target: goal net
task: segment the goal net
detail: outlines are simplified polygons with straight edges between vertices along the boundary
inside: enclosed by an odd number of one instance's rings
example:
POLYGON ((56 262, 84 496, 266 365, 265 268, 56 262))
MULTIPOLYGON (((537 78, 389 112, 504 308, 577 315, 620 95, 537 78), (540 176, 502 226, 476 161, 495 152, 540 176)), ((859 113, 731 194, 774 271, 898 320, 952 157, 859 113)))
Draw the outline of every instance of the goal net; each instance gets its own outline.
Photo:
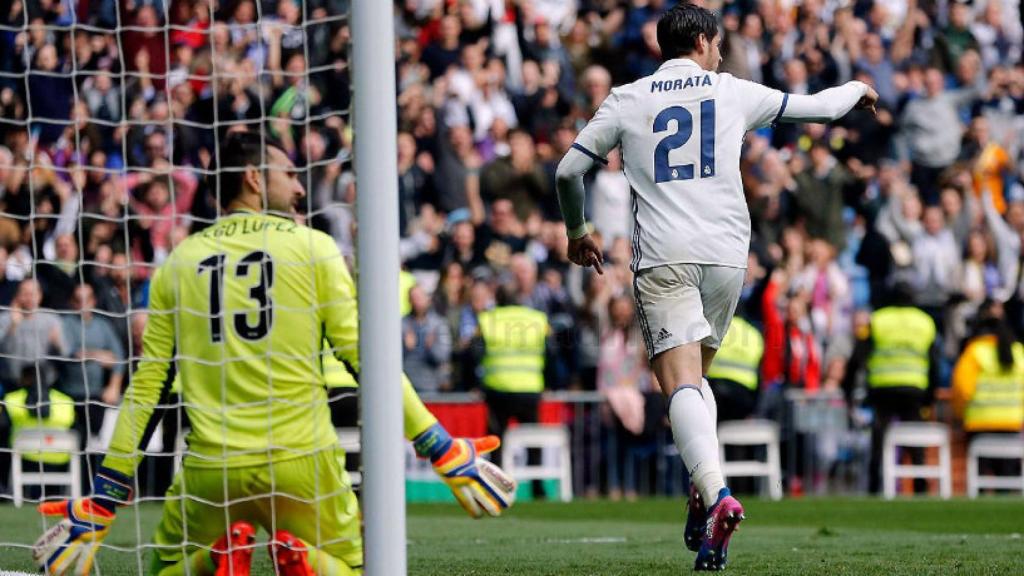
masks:
MULTIPOLYGON (((309 239, 292 260, 279 260, 266 226, 251 229, 264 245, 243 254, 221 228, 239 191, 223 184, 253 178, 267 188, 278 172, 300 184, 305 194, 282 219, 326 231, 354 275, 354 178, 351 162, 348 0, 156 0, 13 0, 0 20, 0 480, 0 570, 35 572, 31 544, 51 524, 34 510, 39 502, 92 492, 91 479, 107 453, 127 389, 143 357, 143 332, 169 314, 173 341, 158 405, 136 447, 144 453, 137 468, 133 503, 118 510, 117 521, 97 557, 97 573, 148 573, 160 543, 183 553, 212 547, 214 540, 198 534, 225 533, 239 510, 253 511, 273 527, 287 527, 282 510, 328 513, 346 487, 315 483, 312 493, 294 494, 284 482, 287 472, 271 466, 269 479, 235 477, 231 467, 249 453, 309 459, 315 477, 334 455, 337 441, 326 447, 305 439, 359 426, 355 384, 318 329, 295 330, 318 313, 318 302, 303 307, 281 294, 304 273, 316 287, 317 261, 309 239), (205 230, 222 249, 208 267, 178 264, 167 268, 173 279, 157 283, 155 273, 185 239, 205 230), (263 145, 259 171, 222 166, 224 146, 236 132, 251 132, 285 153, 277 159, 263 145), (194 487, 216 474, 218 487, 198 496, 178 479, 184 460, 221 468, 194 478, 194 487), (188 516, 197 502, 220 513, 179 519, 183 530, 155 535, 168 500, 177 515, 188 516), (222 422, 222 441, 200 451, 188 440, 191 429, 222 422), (201 382, 201 395, 182 391, 181 374, 219 374, 201 382), (305 388, 289 388, 274 376, 280 365, 305 379, 305 388), (288 343, 314 341, 315 354, 295 357, 288 343), (187 291, 210 295, 207 309, 191 305, 187 291), (154 310, 169 298, 179 307, 169 313, 154 310), (247 482, 266 487, 263 492, 237 488, 247 482), (265 418, 265 429, 244 429, 259 419, 265 418), (253 447, 239 440, 240 428, 253 447)), ((317 531, 310 543, 342 551, 360 532, 331 532, 317 515, 304 518, 317 531)), ((273 534, 261 529, 251 546, 258 549, 255 566, 269 562, 263 548, 273 534)))

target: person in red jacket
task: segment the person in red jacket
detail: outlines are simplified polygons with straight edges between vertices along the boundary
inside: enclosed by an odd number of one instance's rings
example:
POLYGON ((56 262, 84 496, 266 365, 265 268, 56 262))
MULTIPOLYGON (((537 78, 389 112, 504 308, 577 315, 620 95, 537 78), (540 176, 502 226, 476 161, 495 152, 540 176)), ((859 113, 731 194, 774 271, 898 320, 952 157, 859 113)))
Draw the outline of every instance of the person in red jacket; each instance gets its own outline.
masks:
MULTIPOLYGON (((812 393, 820 389, 822 369, 822 353, 813 333, 809 313, 808 298, 806 293, 796 291, 790 287, 788 277, 784 271, 777 269, 772 275, 765 288, 762 301, 765 338, 765 347, 762 361, 763 409, 784 426, 789 424, 784 418, 784 390, 791 388, 801 388, 812 393)), ((788 491, 793 494, 802 494, 802 481, 800 471, 804 470, 804 455, 801 449, 794 451, 784 446, 782 452, 784 469, 788 471, 786 482, 788 491)), ((804 445, 803 435, 784 434, 784 443, 795 442, 798 447, 804 445)))
POLYGON ((798 387, 812 392, 819 389, 821 380, 821 350, 814 337, 810 320, 806 295, 799 293, 789 293, 786 273, 777 269, 772 275, 763 293, 763 314, 765 337, 765 350, 762 365, 762 380, 768 386, 781 384, 790 387, 798 387))

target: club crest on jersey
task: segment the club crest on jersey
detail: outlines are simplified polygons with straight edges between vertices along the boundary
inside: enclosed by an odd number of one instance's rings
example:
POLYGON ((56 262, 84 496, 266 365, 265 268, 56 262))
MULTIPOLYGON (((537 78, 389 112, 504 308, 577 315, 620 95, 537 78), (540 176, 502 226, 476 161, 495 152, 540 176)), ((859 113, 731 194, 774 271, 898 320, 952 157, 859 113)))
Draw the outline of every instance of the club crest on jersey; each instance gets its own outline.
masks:
POLYGON ((651 84, 651 92, 665 92, 695 87, 708 86, 712 85, 709 75, 705 74, 700 76, 693 76, 685 79, 665 80, 653 80, 651 84))

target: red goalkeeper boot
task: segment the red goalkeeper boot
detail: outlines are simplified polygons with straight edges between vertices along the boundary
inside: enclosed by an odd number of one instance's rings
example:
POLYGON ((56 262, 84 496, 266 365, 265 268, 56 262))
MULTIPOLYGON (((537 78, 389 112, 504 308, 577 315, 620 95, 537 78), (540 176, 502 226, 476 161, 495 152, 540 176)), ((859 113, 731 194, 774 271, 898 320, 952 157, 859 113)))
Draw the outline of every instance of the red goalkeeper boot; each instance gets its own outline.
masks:
POLYGON ((309 552, 305 543, 286 530, 277 530, 268 546, 268 551, 275 568, 275 575, 280 576, 317 576, 309 562, 309 552))
POLYGON ((214 562, 217 566, 215 576, 250 576, 251 560, 253 553, 253 545, 255 541, 255 529, 249 522, 239 521, 231 524, 228 532, 214 543, 211 553, 214 562))

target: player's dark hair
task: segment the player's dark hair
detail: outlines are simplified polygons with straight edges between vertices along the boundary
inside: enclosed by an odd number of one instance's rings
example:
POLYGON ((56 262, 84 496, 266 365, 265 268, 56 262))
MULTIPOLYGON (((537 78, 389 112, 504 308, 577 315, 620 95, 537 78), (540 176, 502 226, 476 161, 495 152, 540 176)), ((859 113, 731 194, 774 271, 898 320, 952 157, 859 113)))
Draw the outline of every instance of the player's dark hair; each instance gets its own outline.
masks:
MULTIPOLYGON (((219 204, 224 209, 236 198, 241 194, 243 188, 245 167, 250 166, 265 168, 270 146, 284 151, 283 145, 275 139, 267 135, 256 132, 236 132, 229 134, 221 146, 219 152, 220 156, 216 173, 220 183, 219 196, 219 204)), ((210 192, 217 194, 217 190, 211 181, 210 192)))
POLYGON ((657 26, 657 40, 664 60, 682 57, 693 53, 699 43, 699 38, 702 33, 709 42, 718 35, 718 26, 717 21, 713 13, 705 8, 686 2, 682 2, 665 13, 659 20, 657 26))

